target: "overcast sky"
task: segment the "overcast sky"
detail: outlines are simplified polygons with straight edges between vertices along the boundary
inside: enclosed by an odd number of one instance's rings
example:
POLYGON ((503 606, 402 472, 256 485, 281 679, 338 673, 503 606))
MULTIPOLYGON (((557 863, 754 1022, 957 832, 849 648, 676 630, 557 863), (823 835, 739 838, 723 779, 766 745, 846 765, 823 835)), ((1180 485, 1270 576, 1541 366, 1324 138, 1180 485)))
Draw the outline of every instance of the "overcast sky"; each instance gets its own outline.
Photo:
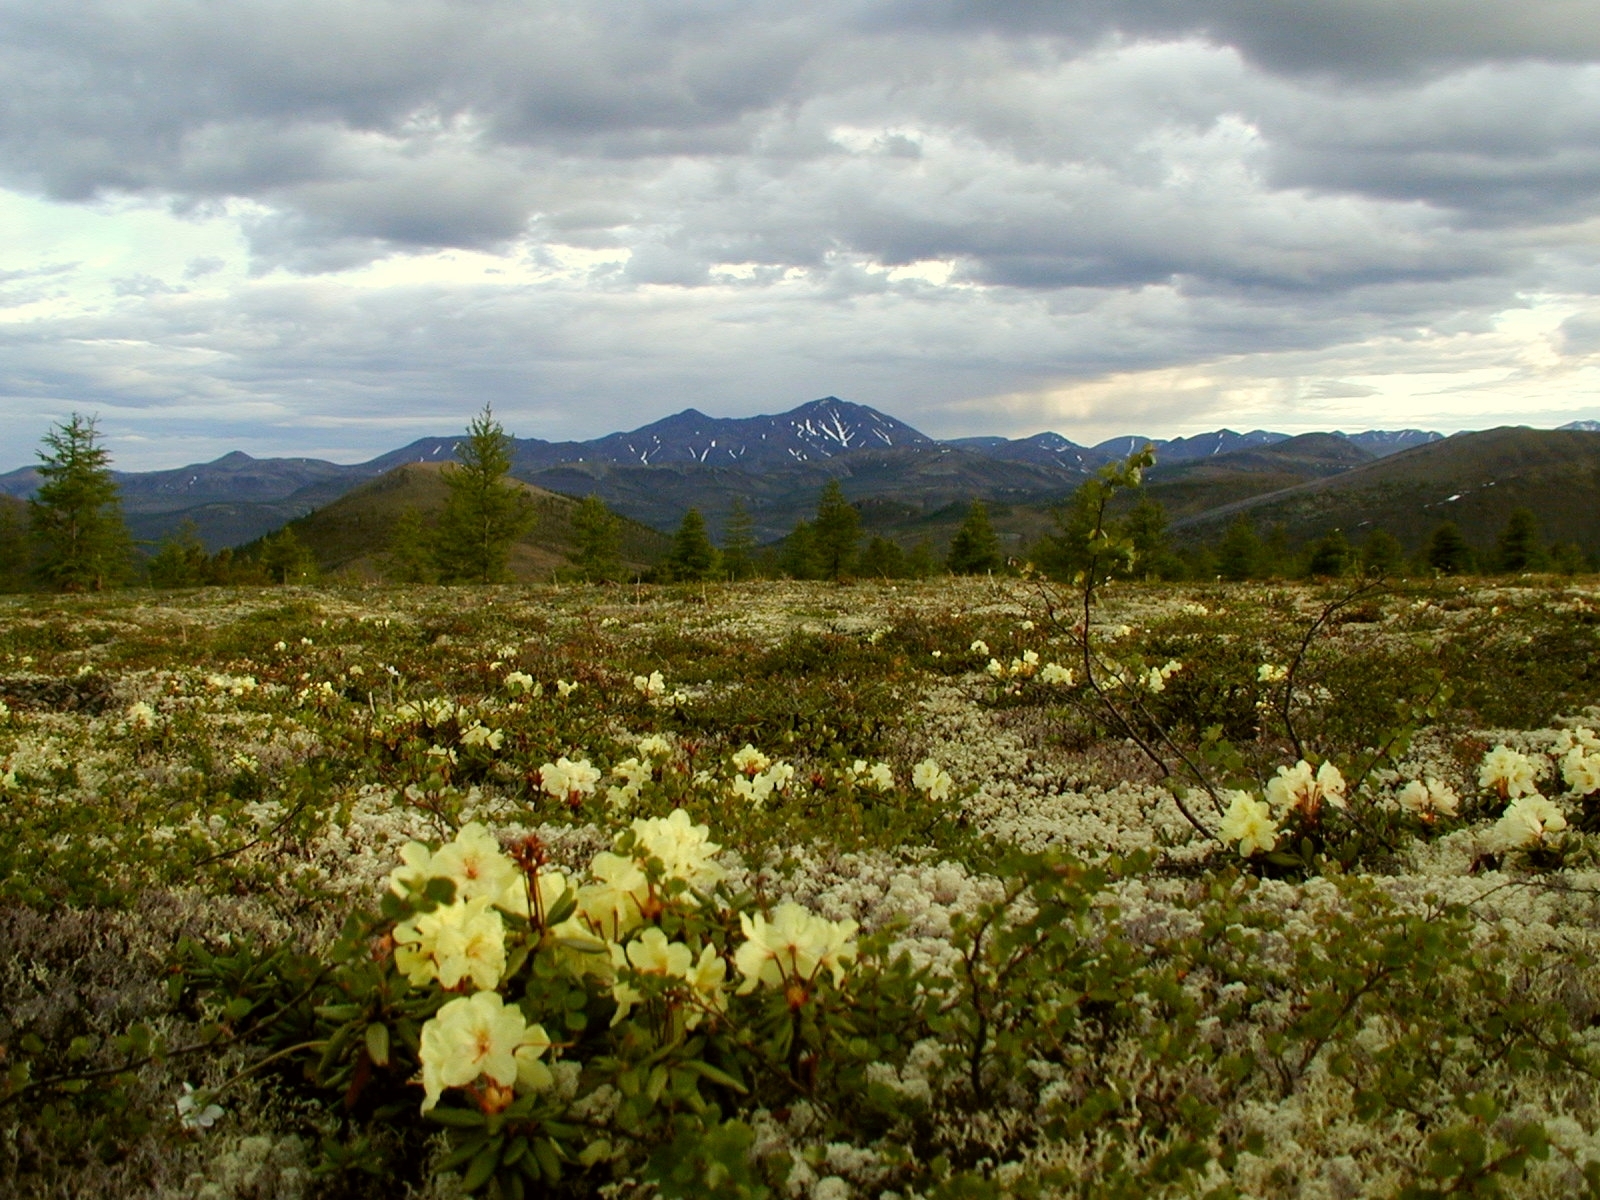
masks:
POLYGON ((141 470, 206 460, 233 449, 358 461, 422 435, 456 433, 486 401, 517 436, 588 439, 693 406, 718 417, 780 411, 829 393, 877 407, 937 437, 1057 431, 1079 442, 1233 429, 1479 428, 1600 418, 1600 0, 269 0, 0 0, 0 471, 32 462, 41 433, 73 411, 96 414, 117 466, 141 470))

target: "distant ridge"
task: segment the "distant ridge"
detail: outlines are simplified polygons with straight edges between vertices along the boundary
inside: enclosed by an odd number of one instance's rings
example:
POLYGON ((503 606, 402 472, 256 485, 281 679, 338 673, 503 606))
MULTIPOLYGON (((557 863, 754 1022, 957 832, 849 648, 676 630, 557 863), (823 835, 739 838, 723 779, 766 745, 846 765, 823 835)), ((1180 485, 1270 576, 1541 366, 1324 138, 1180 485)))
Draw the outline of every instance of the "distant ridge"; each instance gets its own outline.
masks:
MULTIPOLYGON (((1412 429, 1302 435, 1226 429, 1165 440, 1128 435, 1086 447, 1050 430, 1022 438, 979 436, 940 441, 879 410, 829 395, 782 413, 740 418, 716 418, 692 407, 635 429, 580 442, 514 438, 512 474, 520 480, 567 495, 597 494, 619 513, 663 531, 672 530, 689 507, 699 508, 717 536, 735 498, 743 500, 761 538, 781 536, 814 507, 816 492, 828 478, 839 478, 847 495, 887 529, 914 536, 921 523, 954 521, 973 496, 1014 511, 1012 519, 1035 526, 1091 472, 1153 441, 1158 461, 1149 483, 1175 522, 1201 519, 1211 512, 1368 470, 1378 462, 1463 437, 1412 429)), ((136 540, 152 545, 191 519, 209 550, 244 543, 329 505, 359 486, 406 464, 443 464, 453 459, 460 436, 421 438, 361 464, 340 464, 309 458, 258 458, 236 451, 210 462, 163 471, 117 473, 124 508, 136 540)), ((0 476, 0 494, 23 499, 36 489, 39 475, 31 465, 0 476)), ((1565 428, 1564 437, 1600 430, 1600 421, 1577 421, 1565 428)))

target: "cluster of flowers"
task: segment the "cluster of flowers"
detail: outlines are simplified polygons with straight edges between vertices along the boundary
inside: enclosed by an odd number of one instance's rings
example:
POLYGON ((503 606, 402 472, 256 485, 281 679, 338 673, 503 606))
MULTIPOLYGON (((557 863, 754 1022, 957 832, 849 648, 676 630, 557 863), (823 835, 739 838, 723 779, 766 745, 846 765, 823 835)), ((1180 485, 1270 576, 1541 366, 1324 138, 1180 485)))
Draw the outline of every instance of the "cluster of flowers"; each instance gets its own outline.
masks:
POLYGON ((1258 852, 1271 852, 1276 846, 1282 823, 1292 813, 1308 821, 1317 820, 1324 804, 1337 809, 1346 808, 1346 783, 1336 766, 1326 761, 1316 770, 1304 759, 1290 767, 1279 767, 1277 776, 1266 784, 1265 799, 1258 799, 1248 791, 1230 790, 1223 793, 1228 805, 1217 835, 1226 843, 1237 843, 1240 855, 1247 858, 1258 852))
MULTIPOLYGON (((1336 767, 1327 762, 1315 771, 1303 759, 1293 767, 1280 767, 1277 776, 1266 785, 1264 801, 1245 791, 1224 792, 1228 804, 1218 835, 1225 843, 1236 844, 1241 857, 1274 850, 1284 817, 1294 812, 1307 821, 1316 821, 1324 803, 1339 810, 1345 808, 1345 782, 1336 767)), ((1486 837, 1489 844, 1502 851, 1531 849, 1544 844, 1548 836, 1568 829, 1567 815, 1560 805, 1540 793, 1538 782, 1549 764, 1502 744, 1487 752, 1479 765, 1478 787, 1499 797, 1507 805, 1486 837)), ((1554 749, 1561 775, 1572 796, 1600 794, 1600 737, 1587 728, 1562 732, 1554 749)), ((1455 790, 1435 777, 1408 780, 1394 795, 1394 801, 1427 824, 1459 815, 1461 801, 1455 790)))
POLYGON ((664 677, 658 669, 649 675, 635 675, 632 679, 632 685, 644 698, 657 707, 667 707, 680 706, 688 701, 689 695, 681 689, 669 692, 664 677))
MULTIPOLYGON (((1548 835, 1566 830, 1568 823, 1563 809, 1539 792, 1538 780, 1545 772, 1546 765, 1521 752, 1500 744, 1486 754, 1477 777, 1481 788, 1494 792, 1509 803, 1491 833, 1491 840, 1500 850, 1529 849, 1543 844, 1548 835)), ((1600 738, 1587 728, 1564 731, 1553 750, 1559 759, 1561 776, 1573 795, 1584 796, 1600 791, 1600 738)))
POLYGON ((751 745, 747 744, 732 756, 732 764, 736 772, 730 783, 732 795, 760 809, 774 793, 781 793, 787 789, 795 777, 795 770, 791 764, 780 761, 775 762, 751 745))
MULTIPOLYGON (((397 896, 419 896, 433 878, 451 880, 453 900, 400 921, 394 929, 394 962, 410 983, 464 993, 444 1004, 420 1032, 422 1111, 432 1109, 448 1089, 465 1089, 486 1112, 504 1109, 518 1093, 549 1088, 554 1078, 546 1059, 560 1052, 541 1024, 499 994, 508 971, 507 916, 526 922, 536 949, 556 954, 567 968, 609 990, 616 1004, 613 1025, 626 1020, 634 1008, 657 997, 678 1014, 687 1030, 727 1011, 728 961, 709 940, 699 947, 669 937, 657 920, 672 907, 706 909, 725 874, 707 826, 693 824, 684 809, 663 818, 634 820, 610 850, 593 856, 587 882, 575 886, 561 871, 540 865, 524 870, 481 824, 469 824, 437 851, 417 841, 406 845, 388 883, 397 896)), ((782 903, 769 918, 759 913, 739 913, 744 940, 733 955, 741 996, 762 987, 781 990, 791 1005, 800 1006, 824 969, 838 986, 856 955, 856 922, 823 920, 795 903, 782 903)))

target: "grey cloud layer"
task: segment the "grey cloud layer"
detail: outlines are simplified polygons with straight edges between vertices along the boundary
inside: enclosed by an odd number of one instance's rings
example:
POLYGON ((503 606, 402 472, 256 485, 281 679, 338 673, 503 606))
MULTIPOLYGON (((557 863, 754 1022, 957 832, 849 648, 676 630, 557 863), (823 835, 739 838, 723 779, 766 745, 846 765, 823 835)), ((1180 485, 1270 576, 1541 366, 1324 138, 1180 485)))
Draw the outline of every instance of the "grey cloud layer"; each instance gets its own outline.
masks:
MULTIPOLYGON (((823 365, 882 390, 864 398, 955 403, 974 394, 1239 353, 1478 326, 1528 290, 1595 286, 1591 245, 1558 234, 1600 214, 1600 0, 1098 0, 816 0, 315 0, 84 0, 71 4, 0 0, 0 184, 72 202, 128 194, 196 213, 236 206, 258 273, 330 274, 405 251, 456 248, 546 256, 551 245, 615 251, 584 285, 536 293, 409 290, 376 297, 334 297, 310 284, 204 303, 183 290, 221 270, 200 258, 174 279, 128 278, 116 310, 5 345, 2 387, 15 396, 71 393, 136 408, 165 387, 196 405, 253 402, 293 423, 312 410, 368 413, 375 404, 454 407, 471 394, 569 394, 618 405, 631 387, 689 404, 759 386, 787 401, 832 388, 823 365), (948 287, 893 275, 891 269, 933 259, 954 267, 948 287), (117 339, 164 348, 136 368, 114 369, 117 339)), ((1 301, 51 284, 0 275, 1 301)), ((1568 326, 1567 347, 1592 344, 1586 317, 1568 326)))

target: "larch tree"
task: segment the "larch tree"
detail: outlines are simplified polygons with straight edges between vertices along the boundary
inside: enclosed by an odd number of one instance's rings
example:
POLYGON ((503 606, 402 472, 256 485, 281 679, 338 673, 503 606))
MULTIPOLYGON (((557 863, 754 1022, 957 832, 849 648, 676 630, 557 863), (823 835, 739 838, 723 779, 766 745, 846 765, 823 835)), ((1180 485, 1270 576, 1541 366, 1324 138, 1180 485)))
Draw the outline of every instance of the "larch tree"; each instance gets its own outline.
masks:
POLYGON ((1005 562, 998 538, 989 519, 986 507, 980 498, 973 498, 967 515, 952 541, 947 561, 948 568, 952 574, 961 575, 982 574, 1005 569, 1005 562))
POLYGON ((742 498, 735 497, 725 525, 721 553, 722 570, 727 577, 734 579, 744 579, 755 572, 755 549, 754 522, 742 498))
POLYGON ((617 519, 598 495, 591 493, 580 501, 571 518, 575 543, 573 567, 581 578, 593 582, 616 580, 621 574, 621 533, 617 519))
POLYGON ((704 520, 698 509, 691 507, 685 514, 676 533, 666 566, 671 578, 678 581, 702 581, 712 578, 718 567, 718 554, 709 537, 704 520))
POLYGON ((438 558, 441 577, 449 581, 500 582, 506 578, 511 546, 532 527, 534 513, 525 493, 506 479, 511 466, 513 442, 487 406, 469 425, 466 439, 456 446, 456 461, 445 468, 443 479, 450 491, 439 525, 438 558))
POLYGON ((812 526, 818 569, 824 579, 839 580, 848 574, 854 565, 861 533, 859 511, 846 500, 838 479, 830 479, 821 492, 816 516, 812 526))
POLYGON ((67 592, 101 591, 122 581, 129 570, 131 542, 121 511, 117 486, 109 467, 109 453, 100 444, 95 419, 73 413, 67 422, 52 428, 42 439, 48 449, 39 451, 41 484, 29 503, 30 524, 37 551, 37 570, 45 583, 67 592))

